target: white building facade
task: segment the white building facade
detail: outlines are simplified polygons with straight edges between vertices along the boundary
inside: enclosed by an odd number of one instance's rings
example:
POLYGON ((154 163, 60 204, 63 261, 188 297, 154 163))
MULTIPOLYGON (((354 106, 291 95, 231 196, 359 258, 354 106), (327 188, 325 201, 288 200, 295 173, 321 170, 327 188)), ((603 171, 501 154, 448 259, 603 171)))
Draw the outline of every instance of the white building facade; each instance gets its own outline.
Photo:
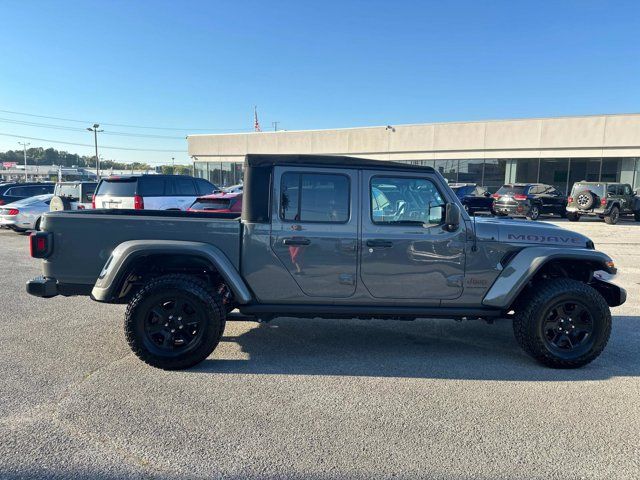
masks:
POLYGON ((640 188, 640 114, 620 114, 571 117, 403 125, 323 130, 263 132, 231 134, 191 135, 187 137, 189 153, 193 157, 196 176, 203 177, 220 186, 226 186, 241 182, 243 157, 249 153, 278 154, 320 154, 352 156, 433 166, 450 182, 478 183, 493 191, 508 182, 536 182, 550 184, 567 193, 575 181, 617 181, 631 184, 634 189, 640 188))

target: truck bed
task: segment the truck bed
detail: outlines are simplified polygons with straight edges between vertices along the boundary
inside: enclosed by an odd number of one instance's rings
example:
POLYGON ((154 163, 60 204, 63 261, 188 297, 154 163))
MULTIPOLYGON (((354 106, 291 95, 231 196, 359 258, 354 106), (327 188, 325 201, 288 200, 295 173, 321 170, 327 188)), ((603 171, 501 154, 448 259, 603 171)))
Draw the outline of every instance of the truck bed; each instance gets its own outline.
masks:
POLYGON ((241 225, 236 214, 199 213, 176 211, 124 210, 99 209, 47 213, 43 218, 41 230, 53 233, 53 254, 44 261, 43 273, 45 277, 54 277, 61 283, 79 285, 93 285, 114 248, 121 243, 130 240, 180 240, 206 243, 217 247, 224 252, 235 267, 239 268, 241 225))

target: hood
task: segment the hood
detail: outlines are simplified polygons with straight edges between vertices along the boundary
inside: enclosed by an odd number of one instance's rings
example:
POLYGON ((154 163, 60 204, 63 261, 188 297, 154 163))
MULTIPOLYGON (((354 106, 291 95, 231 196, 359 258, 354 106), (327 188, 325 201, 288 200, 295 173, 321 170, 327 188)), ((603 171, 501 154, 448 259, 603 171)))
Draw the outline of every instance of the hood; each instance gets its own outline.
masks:
POLYGON ((557 247, 587 248, 592 243, 589 238, 581 234, 544 222, 510 219, 500 219, 492 217, 486 218, 476 217, 476 230, 479 241, 497 241, 503 243, 537 245, 547 245, 557 247))

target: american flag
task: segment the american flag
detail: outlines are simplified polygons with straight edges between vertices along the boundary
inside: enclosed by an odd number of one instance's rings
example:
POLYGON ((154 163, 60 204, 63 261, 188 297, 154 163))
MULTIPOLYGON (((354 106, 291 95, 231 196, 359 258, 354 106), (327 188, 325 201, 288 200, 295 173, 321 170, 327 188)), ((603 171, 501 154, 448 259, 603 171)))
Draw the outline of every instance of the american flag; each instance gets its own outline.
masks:
POLYGON ((257 106, 254 106, 254 130, 257 132, 261 132, 261 128, 259 122, 257 112, 257 106))

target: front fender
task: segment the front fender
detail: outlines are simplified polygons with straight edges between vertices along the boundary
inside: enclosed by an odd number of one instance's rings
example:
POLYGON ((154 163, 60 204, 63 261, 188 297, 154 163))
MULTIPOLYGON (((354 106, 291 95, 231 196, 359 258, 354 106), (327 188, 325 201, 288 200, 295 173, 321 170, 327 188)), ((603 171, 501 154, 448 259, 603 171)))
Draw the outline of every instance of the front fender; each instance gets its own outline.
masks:
POLYGON ((242 304, 249 303, 252 298, 251 293, 235 267, 225 254, 215 246, 201 242, 153 240, 135 240, 121 243, 113 251, 103 268, 92 290, 91 296, 94 300, 106 302, 111 301, 117 293, 115 290, 128 272, 134 261, 144 256, 161 254, 178 255, 189 255, 198 257, 210 263, 222 276, 233 293, 238 303, 242 304))
POLYGON ((586 261, 594 264, 594 270, 601 270, 614 275, 617 270, 612 266, 612 260, 608 255, 595 250, 571 248, 537 247, 528 247, 519 252, 507 265, 502 271, 489 290, 482 301, 483 305, 499 308, 508 308, 536 273, 548 262, 554 260, 568 260, 582 262, 586 261))

